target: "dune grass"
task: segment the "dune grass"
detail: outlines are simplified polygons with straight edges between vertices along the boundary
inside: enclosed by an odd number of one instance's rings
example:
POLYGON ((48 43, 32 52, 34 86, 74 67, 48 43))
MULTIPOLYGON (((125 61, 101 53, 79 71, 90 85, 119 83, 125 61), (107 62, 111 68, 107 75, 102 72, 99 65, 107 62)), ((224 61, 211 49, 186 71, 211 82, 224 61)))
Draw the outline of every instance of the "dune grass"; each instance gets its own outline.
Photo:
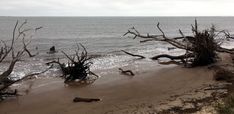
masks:
POLYGON ((219 114, 234 114, 234 94, 232 94, 230 95, 224 99, 222 103, 218 103, 215 107, 218 113, 219 114))

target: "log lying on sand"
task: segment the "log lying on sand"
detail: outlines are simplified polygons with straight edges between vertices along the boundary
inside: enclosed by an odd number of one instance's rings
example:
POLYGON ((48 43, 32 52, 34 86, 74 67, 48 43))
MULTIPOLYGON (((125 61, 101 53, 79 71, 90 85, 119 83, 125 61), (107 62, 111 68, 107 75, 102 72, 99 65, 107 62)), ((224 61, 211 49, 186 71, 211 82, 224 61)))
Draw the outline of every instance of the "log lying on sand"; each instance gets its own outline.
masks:
POLYGON ((101 100, 102 99, 94 98, 87 98, 75 97, 73 100, 73 102, 96 102, 101 100))
POLYGON ((183 65, 183 63, 179 61, 172 60, 168 61, 162 61, 158 60, 158 63, 162 65, 174 65, 172 64, 177 65, 183 65))
POLYGON ((120 73, 126 75, 130 76, 134 76, 135 74, 130 70, 124 70, 121 68, 119 68, 120 73))
POLYGON ((162 55, 158 55, 151 58, 153 60, 158 60, 160 58, 168 58, 172 60, 181 60, 183 63, 184 59, 192 57, 194 57, 194 55, 192 54, 187 54, 176 56, 174 56, 166 54, 160 54, 162 55))

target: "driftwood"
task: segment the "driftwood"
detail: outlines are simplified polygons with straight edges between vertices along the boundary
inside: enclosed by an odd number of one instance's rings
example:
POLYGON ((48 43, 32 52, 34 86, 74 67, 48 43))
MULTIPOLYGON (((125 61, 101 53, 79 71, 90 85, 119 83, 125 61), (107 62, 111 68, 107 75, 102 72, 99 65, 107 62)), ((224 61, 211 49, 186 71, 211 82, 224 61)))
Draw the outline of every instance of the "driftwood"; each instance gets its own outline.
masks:
POLYGON ((135 57, 139 57, 140 59, 144 59, 145 57, 141 55, 133 54, 123 50, 120 50, 123 52, 127 54, 135 57))
POLYGON ((48 50, 50 51, 46 53, 49 54, 53 54, 58 52, 57 50, 56 52, 55 46, 53 46, 48 50))
POLYGON ((225 35, 228 40, 230 39, 234 39, 233 35, 232 37, 231 34, 227 31, 222 31, 225 35))
MULTIPOLYGON (((153 60, 157 60, 160 58, 168 58, 172 60, 178 60, 182 62, 186 67, 189 63, 189 66, 198 66, 207 65, 216 62, 217 55, 215 54, 218 52, 222 52, 234 54, 234 49, 229 49, 223 48, 220 46, 222 42, 219 40, 224 40, 228 38, 231 38, 227 31, 223 31, 225 30, 219 31, 217 31, 213 25, 210 29, 202 30, 204 31, 199 31, 198 28, 197 20, 195 20, 195 24, 193 25, 192 26, 192 30, 193 36, 186 36, 180 29, 179 32, 182 35, 179 37, 175 37, 171 38, 166 36, 164 32, 161 28, 159 22, 157 25, 157 29, 162 33, 158 35, 151 35, 147 33, 146 35, 142 34, 134 27, 130 28, 124 35, 125 36, 129 34, 133 36, 133 39, 138 38, 138 37, 143 39, 145 39, 139 42, 157 41, 160 42, 165 42, 171 45, 176 48, 182 49, 186 51, 184 55, 176 56, 165 54, 158 55, 154 57, 150 58, 153 60), (221 36, 226 38, 220 39, 221 36)), ((125 53, 131 55, 136 55, 134 54, 133 54, 125 53)))
POLYGON ((66 54, 66 53, 62 51, 63 55, 64 54, 68 61, 67 64, 63 63, 60 62, 59 59, 56 61, 55 60, 48 63, 46 64, 50 64, 55 63, 59 65, 62 71, 63 75, 63 77, 65 80, 64 82, 66 83, 73 82, 77 80, 84 81, 89 79, 88 76, 91 75, 95 76, 96 78, 100 77, 94 73, 90 70, 90 65, 91 67, 92 63, 90 60, 92 58, 88 56, 86 48, 81 44, 79 45, 77 43, 77 50, 75 50, 75 54, 70 56, 66 54), (80 46, 81 46, 82 48, 80 53, 80 46))
POLYGON ((167 54, 163 54, 155 56, 150 59, 154 60, 158 60, 160 58, 169 58, 171 60, 180 60, 184 63, 185 62, 185 58, 189 58, 194 57, 194 55, 190 53, 191 54, 187 54, 176 56, 169 55, 167 54))
POLYGON ((50 67, 41 72, 34 73, 26 75, 22 78, 17 80, 8 80, 7 84, 6 82, 5 85, 2 87, 0 87, 0 91, 3 91, 13 84, 19 82, 23 80, 28 79, 36 75, 38 75, 42 74, 46 72, 53 67, 51 65, 50 67))
POLYGON ((183 65, 183 63, 179 61, 172 60, 168 61, 159 61, 158 59, 158 63, 162 65, 172 65, 170 64, 179 65, 183 65))
POLYGON ((28 48, 28 47, 31 42, 31 40, 29 40, 33 37, 33 33, 32 35, 28 35, 28 32, 36 33, 40 28, 31 29, 25 29, 25 25, 27 24, 27 21, 26 21, 21 24, 17 21, 14 27, 12 35, 13 35, 11 40, 10 43, 6 43, 5 41, 1 41, 0 46, 0 64, 8 57, 10 58, 10 62, 8 68, 0 74, 0 99, 3 99, 3 97, 17 96, 17 90, 13 91, 15 92, 11 92, 8 88, 13 84, 35 75, 38 75, 47 71, 48 69, 45 70, 45 71, 38 73, 34 73, 23 76, 23 78, 16 80, 11 79, 10 76, 10 75, 14 69, 16 63, 21 60, 24 56, 25 53, 29 55, 29 57, 33 57, 36 55, 31 54, 31 53, 28 48))
POLYGON ((175 47, 168 47, 168 51, 176 49, 175 47))
POLYGON ((135 74, 130 70, 124 70, 121 68, 119 68, 120 73, 125 75, 134 76, 135 74))
POLYGON ((73 100, 73 102, 96 102, 101 100, 102 99, 94 98, 87 98, 75 97, 73 100))
POLYGON ((219 90, 228 89, 228 87, 215 87, 211 88, 208 88, 204 89, 205 91, 210 90, 219 90))

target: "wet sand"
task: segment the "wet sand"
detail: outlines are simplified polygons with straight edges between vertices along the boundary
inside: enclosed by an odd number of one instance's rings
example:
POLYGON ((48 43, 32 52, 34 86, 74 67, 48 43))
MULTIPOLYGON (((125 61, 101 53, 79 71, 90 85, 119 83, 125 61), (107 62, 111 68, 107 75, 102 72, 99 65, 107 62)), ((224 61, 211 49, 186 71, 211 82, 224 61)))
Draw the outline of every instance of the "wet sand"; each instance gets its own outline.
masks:
MULTIPOLYGON (((0 114, 113 114, 138 112, 138 108, 142 112, 148 113, 144 111, 145 107, 155 107, 172 96, 175 95, 184 93, 207 84, 213 83, 212 76, 213 72, 205 67, 193 68, 194 69, 184 68, 180 66, 176 66, 174 67, 164 68, 160 70, 147 72, 138 73, 136 76, 132 77, 121 75, 113 75, 108 78, 119 77, 118 80, 107 82, 103 82, 109 79, 99 79, 95 82, 93 84, 81 86, 65 86, 62 79, 58 78, 37 79, 33 81, 28 81, 24 82, 23 87, 27 88, 29 84, 33 84, 31 89, 27 92, 29 93, 15 98, 8 99, 0 103, 0 114), (74 97, 99 98, 102 100, 98 102, 86 103, 73 103, 72 101, 74 97)), ((21 93, 25 93, 23 89, 19 89, 21 93)))

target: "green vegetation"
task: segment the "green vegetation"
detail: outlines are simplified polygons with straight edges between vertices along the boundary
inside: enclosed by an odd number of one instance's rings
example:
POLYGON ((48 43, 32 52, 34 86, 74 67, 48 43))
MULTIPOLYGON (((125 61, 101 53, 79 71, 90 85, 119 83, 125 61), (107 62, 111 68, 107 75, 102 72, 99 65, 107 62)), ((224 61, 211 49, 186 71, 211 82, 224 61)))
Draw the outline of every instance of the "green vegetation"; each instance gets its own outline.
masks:
POLYGON ((222 101, 224 102, 222 103, 218 103, 215 107, 218 113, 221 114, 234 114, 234 94, 233 94, 231 95, 230 95, 222 101))

